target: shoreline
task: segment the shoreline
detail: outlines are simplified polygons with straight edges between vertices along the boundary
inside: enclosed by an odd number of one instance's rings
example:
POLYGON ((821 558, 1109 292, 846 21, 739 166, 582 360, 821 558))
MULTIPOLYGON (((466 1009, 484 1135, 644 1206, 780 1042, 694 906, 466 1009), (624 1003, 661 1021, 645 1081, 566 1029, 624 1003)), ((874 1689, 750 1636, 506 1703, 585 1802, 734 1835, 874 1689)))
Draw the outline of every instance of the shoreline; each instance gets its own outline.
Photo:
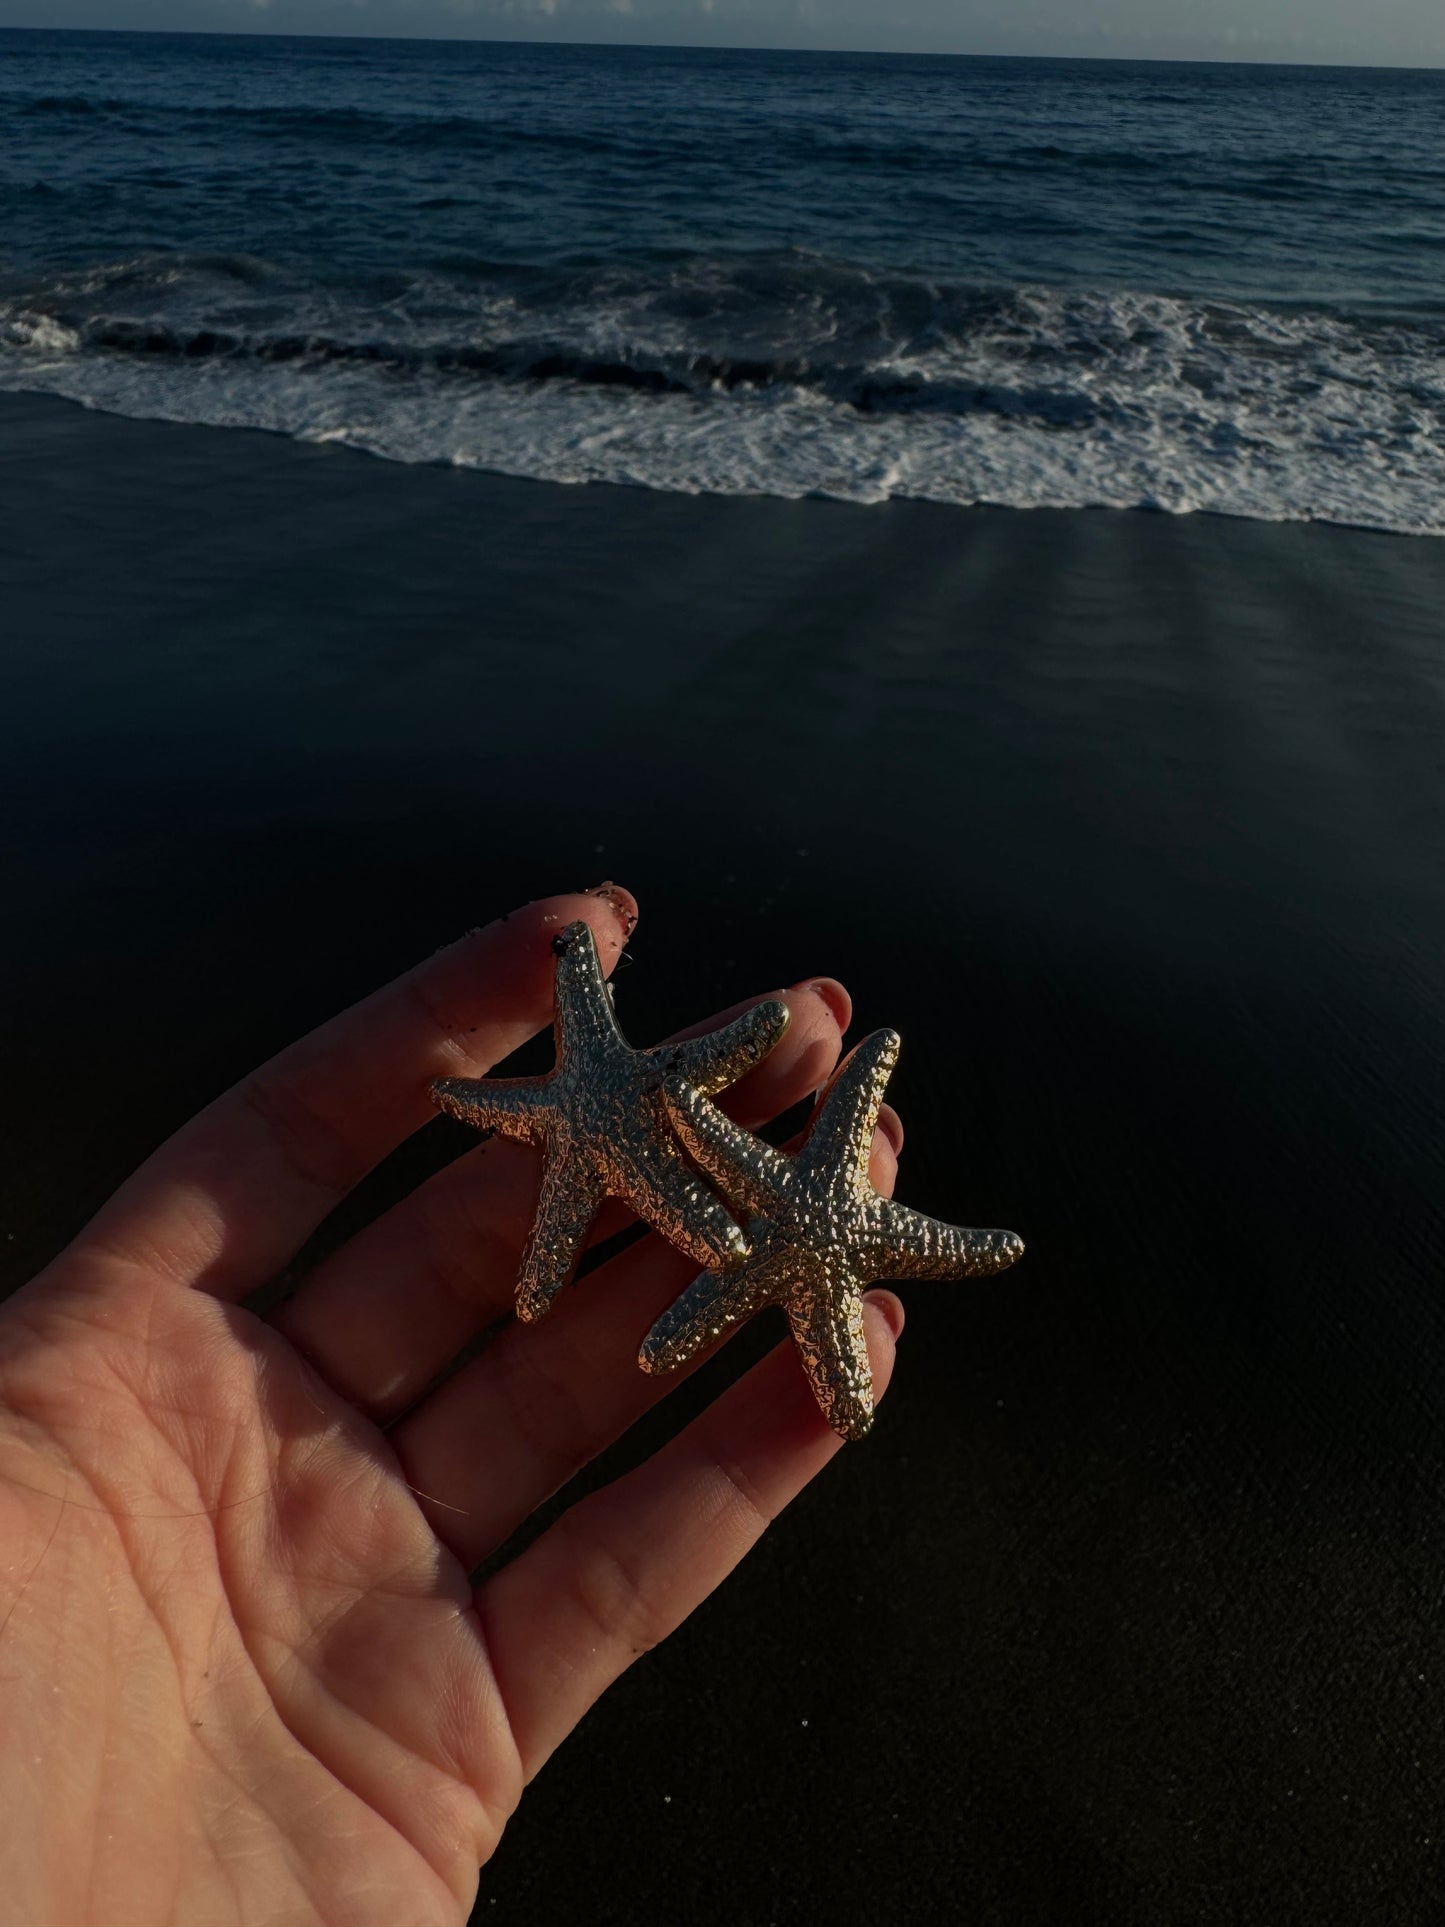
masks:
POLYGON ((473 478, 480 482, 550 490, 566 495, 582 493, 652 496, 683 502, 818 507, 865 514, 893 509, 968 516, 1139 518, 1148 521, 1242 524, 1269 529, 1338 531, 1342 534, 1430 545, 1445 543, 1445 531, 1399 529, 1319 517, 1265 516, 1213 506, 1174 508, 1153 504, 1018 504, 978 499, 958 502, 901 494, 868 501, 829 493, 780 494, 769 491, 679 490, 644 481, 618 481, 589 478, 561 480, 442 458, 413 460, 338 438, 308 436, 265 424, 222 424, 125 411, 37 387, 0 385, 0 427, 37 429, 71 414, 165 432, 260 441, 320 455, 362 460, 389 469, 473 478))
MULTIPOLYGON (((1282 527, 1313 526, 1445 541, 1445 523, 1405 527, 1403 501, 1368 513, 1257 513, 1246 504, 1259 478, 1189 473, 1199 454, 1179 448, 1172 466, 1139 456, 1116 472, 1106 461, 1086 486, 1075 470, 1096 463, 1099 454, 1085 442, 1072 459, 1061 459, 1053 437, 1024 426, 1016 432, 1031 448, 1019 466, 1018 446, 1008 434, 996 442, 976 424, 954 424, 966 437, 968 459, 1011 480, 1000 483, 997 496, 955 498, 943 482, 959 452, 943 440, 930 450, 935 480, 915 493, 860 493, 870 471, 883 461, 912 462, 922 451, 906 441, 838 449, 837 485, 788 490, 759 479, 754 486, 716 487, 694 475, 686 451, 648 453, 647 433, 630 452, 608 458, 616 472, 564 473, 576 463, 567 450, 596 438, 606 445, 616 431, 625 452, 639 423, 622 424, 606 412, 609 386, 581 381, 578 405, 603 414, 554 420, 555 395, 543 404, 535 394, 519 416, 516 384, 500 382, 497 403, 507 423, 491 460, 466 438, 488 443, 487 431, 465 428, 452 452, 414 453, 417 425, 379 405, 377 393, 362 387, 349 398, 365 428, 309 430, 301 424, 316 398, 304 403, 300 389, 289 400, 258 390, 251 403, 262 410, 280 411, 276 420, 215 421, 184 414, 153 413, 122 390, 144 363, 121 355, 111 363, 90 360, 91 375, 103 368, 121 388, 113 398, 20 383, 0 386, 0 397, 21 405, 31 397, 105 417, 165 427, 211 429, 222 434, 267 434, 303 447, 332 448, 409 468, 425 468, 568 488, 599 486, 717 501, 831 502, 845 507, 880 508, 896 504, 956 510, 1058 514, 1099 512, 1157 514, 1179 519, 1202 515, 1282 527), (528 471, 512 467, 506 452, 517 434, 530 435, 528 471), (1082 489, 1079 501, 1034 499, 1038 491, 1082 489), (1215 486, 1238 498, 1235 506, 1209 496, 1215 486), (1122 490, 1133 490, 1140 499, 1108 499, 1122 490), (1161 498, 1183 489, 1179 503, 1161 498), (650 473, 628 473, 634 463, 650 473)), ((788 468, 787 448, 805 423, 777 429, 755 449, 742 418, 716 416, 707 444, 723 454, 723 471, 780 480, 788 468)), ((190 351, 173 344, 162 364, 173 382, 191 379, 190 351)), ((1127 303, 1176 302, 1176 297, 1115 291, 1109 298, 1127 303)), ((459 393, 455 418, 475 425, 487 412, 474 413, 459 393)), ((838 419, 855 427, 869 412, 865 395, 857 421, 846 407, 838 419)), ((1332 482, 1323 489, 1327 499, 1338 492, 1332 482)), ((1282 473, 1273 486, 1287 487, 1282 473)))

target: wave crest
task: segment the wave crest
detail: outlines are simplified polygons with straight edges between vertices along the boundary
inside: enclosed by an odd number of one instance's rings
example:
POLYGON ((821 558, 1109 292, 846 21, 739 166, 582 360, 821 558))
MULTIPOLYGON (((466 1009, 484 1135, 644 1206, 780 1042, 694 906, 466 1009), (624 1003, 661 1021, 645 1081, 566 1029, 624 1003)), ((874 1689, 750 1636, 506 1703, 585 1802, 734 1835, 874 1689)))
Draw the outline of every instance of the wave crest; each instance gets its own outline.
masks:
POLYGON ((0 386, 49 388, 103 408, 351 441, 401 461, 448 461, 561 480, 611 480, 705 492, 821 493, 868 501, 902 494, 944 501, 1200 508, 1279 519, 1326 519, 1445 534, 1445 326, 1122 292, 951 287, 791 251, 768 256, 696 257, 655 265, 458 263, 366 279, 307 280, 254 256, 158 254, 121 259, 31 285, 0 285, 0 386))

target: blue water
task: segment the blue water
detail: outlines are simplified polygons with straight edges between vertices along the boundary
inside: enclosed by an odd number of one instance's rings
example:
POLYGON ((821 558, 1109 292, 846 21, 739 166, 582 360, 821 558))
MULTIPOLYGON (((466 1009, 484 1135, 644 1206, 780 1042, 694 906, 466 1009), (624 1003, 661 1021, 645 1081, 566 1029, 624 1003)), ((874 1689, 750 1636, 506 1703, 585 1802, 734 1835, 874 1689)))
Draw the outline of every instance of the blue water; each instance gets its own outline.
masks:
POLYGON ((347 441, 399 460, 456 462, 566 481, 607 480, 686 490, 1197 509, 1445 533, 1445 73, 278 38, 0 33, 0 386, 50 389, 107 409, 347 441))

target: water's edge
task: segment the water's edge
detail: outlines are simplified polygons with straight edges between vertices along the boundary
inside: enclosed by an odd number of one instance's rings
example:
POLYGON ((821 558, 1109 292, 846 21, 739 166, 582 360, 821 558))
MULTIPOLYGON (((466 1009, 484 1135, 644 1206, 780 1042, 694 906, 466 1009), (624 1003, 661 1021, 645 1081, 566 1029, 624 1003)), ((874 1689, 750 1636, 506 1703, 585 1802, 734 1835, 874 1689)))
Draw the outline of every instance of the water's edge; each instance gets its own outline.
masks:
POLYGON ((0 389, 45 391, 117 415, 274 431, 304 440, 342 442, 394 461, 451 464, 564 483, 613 482, 679 492, 1001 505, 1207 511, 1271 521, 1326 521, 1403 533, 1445 535, 1445 341, 1428 317, 1373 318, 1141 293, 950 287, 793 251, 745 259, 696 255, 662 270, 609 263, 566 269, 489 264, 375 282, 315 279, 254 257, 166 252, 16 282, 0 290, 0 389))

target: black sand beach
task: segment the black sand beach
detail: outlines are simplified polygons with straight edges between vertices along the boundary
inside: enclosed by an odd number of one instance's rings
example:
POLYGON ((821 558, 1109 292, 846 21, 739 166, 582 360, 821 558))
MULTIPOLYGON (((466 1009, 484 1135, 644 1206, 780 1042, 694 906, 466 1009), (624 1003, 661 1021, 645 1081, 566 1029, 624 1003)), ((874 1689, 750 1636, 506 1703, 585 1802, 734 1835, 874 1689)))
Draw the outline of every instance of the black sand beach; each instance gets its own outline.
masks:
MULTIPOLYGON (((1445 738, 1445 542, 1221 519, 693 498, 388 465, 339 448, 91 415, 49 398, 0 396, 0 622, 3 945, 0 1213, 6 1283, 27 1277, 162 1134, 259 1058, 430 949, 521 899, 615 875, 644 912, 618 996, 636 1038, 816 971, 849 984, 861 1032, 891 1022, 906 1039, 895 1095, 909 1132, 899 1195, 945 1217, 1021 1230, 1029 1255, 999 1281, 904 1289, 910 1324, 874 1438, 848 1452, 685 1631, 633 1671, 543 1773, 482 1884, 480 1919, 720 1922, 1419 1922, 1438 1899, 1445 1757, 1445 1314, 1440 1299, 1441 745, 1445 738)), ((767 1334, 749 1334, 624 1450, 634 1457, 767 1334)), ((452 1146, 438 1131, 377 1178, 371 1205, 452 1146)))

